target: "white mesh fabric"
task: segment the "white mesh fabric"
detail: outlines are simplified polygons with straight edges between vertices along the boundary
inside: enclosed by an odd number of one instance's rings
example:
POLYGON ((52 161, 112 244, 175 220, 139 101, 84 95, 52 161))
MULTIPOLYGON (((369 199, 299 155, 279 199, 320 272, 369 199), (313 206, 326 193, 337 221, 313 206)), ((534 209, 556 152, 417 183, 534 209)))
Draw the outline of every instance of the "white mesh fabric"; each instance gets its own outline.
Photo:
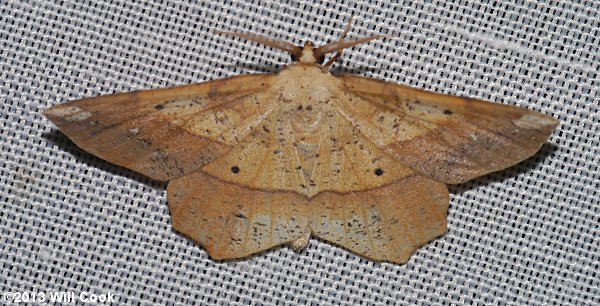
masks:
POLYGON ((379 1, 315 4, 311 1, 273 3, 262 1, 190 3, 186 1, 5 1, 0 2, 0 124, 2 129, 0 139, 0 293, 60 291, 114 293, 118 304, 344 304, 509 304, 588 305, 600 303, 598 264, 600 161, 600 13, 597 1, 401 1, 400 5, 379 1), (60 133, 41 113, 43 108, 74 99, 124 91, 185 84, 253 72, 277 71, 290 60, 288 54, 237 39, 212 35, 211 29, 246 30, 299 44, 310 39, 319 45, 336 38, 352 13, 356 17, 350 36, 380 33, 398 36, 348 50, 333 70, 397 82, 439 92, 475 97, 530 108, 551 114, 563 122, 545 146, 532 158, 506 170, 451 187, 448 234, 421 248, 405 265, 372 262, 320 241, 312 240, 309 247, 298 255, 285 246, 242 261, 218 262, 211 260, 203 249, 172 230, 164 185, 85 153, 60 133))

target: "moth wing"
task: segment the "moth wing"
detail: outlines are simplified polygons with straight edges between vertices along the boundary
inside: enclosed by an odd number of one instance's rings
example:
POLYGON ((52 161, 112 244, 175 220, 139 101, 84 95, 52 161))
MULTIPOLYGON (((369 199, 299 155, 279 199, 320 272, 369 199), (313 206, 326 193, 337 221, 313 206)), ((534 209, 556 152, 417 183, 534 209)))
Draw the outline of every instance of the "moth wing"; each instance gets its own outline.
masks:
POLYGON ((449 201, 449 194, 445 184, 416 173, 407 172, 391 184, 355 192, 343 193, 323 192, 310 201, 310 230, 316 236, 345 248, 358 254, 374 260, 401 263, 407 262, 412 254, 421 246, 445 233, 447 228, 447 213, 449 201))
POLYGON ((204 165, 236 143, 247 134, 255 123, 273 106, 269 91, 272 75, 268 74, 256 74, 239 76, 196 84, 162 89, 137 91, 96 97, 73 101, 57 105, 45 110, 44 114, 65 134, 81 148, 103 159, 159 180, 168 180, 188 173, 204 165))
POLYGON ((375 142, 391 155, 423 174, 440 181, 453 184, 464 182, 470 179, 511 166, 533 155, 543 144, 560 122, 550 116, 532 110, 474 99, 429 92, 400 85, 363 77, 349 76, 340 76, 342 90, 347 96, 342 110, 345 114, 360 125, 364 134, 375 142))
POLYGON ((278 107, 265 117, 255 129, 231 149, 202 168, 205 173, 225 181, 249 188, 275 191, 284 190, 298 193, 307 197, 313 197, 322 192, 328 191, 340 193, 354 192, 388 185, 405 175, 414 173, 410 168, 400 163, 361 133, 358 127, 340 113, 335 101, 330 105, 324 104, 316 106, 309 111, 296 109, 296 101, 287 103, 281 100, 278 107), (298 124, 303 120, 307 120, 307 125, 298 124))
POLYGON ((212 257, 217 259, 240 258, 301 238, 308 232, 369 258, 401 263, 406 261, 417 248, 445 232, 448 203, 448 193, 445 184, 423 176, 398 162, 361 134, 356 127, 334 108, 323 107, 321 115, 299 114, 297 119, 293 114, 285 113, 282 106, 271 113, 243 140, 226 153, 197 171, 171 181, 168 186, 168 200, 174 226, 177 230, 203 245, 212 257), (321 118, 320 127, 298 136, 300 131, 293 128, 293 122, 312 116, 321 118))
POLYGON ((271 190, 250 188, 212 176, 200 170, 170 181, 168 187, 168 201, 174 228, 202 245, 214 259, 242 258, 302 238, 308 231, 316 236, 341 246, 360 255, 376 260, 400 263, 406 262, 418 247, 445 233, 448 204, 448 193, 446 185, 413 172, 408 173, 389 185, 355 192, 342 193, 326 191, 311 198, 286 190, 271 190))
POLYGON ((307 229, 308 219, 306 200, 300 195, 292 192, 255 189, 224 181, 210 175, 201 170, 197 170, 187 175, 170 181, 167 188, 168 202, 174 228, 203 246, 213 259, 227 259, 242 258, 279 245, 291 242, 301 237, 307 229))

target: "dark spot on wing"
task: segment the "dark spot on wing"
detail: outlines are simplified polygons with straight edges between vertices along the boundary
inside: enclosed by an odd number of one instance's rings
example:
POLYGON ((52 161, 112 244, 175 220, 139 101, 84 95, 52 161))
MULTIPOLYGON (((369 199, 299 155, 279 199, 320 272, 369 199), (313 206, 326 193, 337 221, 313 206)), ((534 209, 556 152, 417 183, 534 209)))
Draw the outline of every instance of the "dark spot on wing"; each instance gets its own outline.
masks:
POLYGON ((375 169, 374 173, 376 174, 374 175, 380 176, 385 172, 380 168, 376 168, 378 169, 375 169))
POLYGON ((237 166, 232 166, 231 169, 232 173, 235 173, 236 174, 240 172, 240 168, 237 166))
POLYGON ((448 115, 452 115, 453 113, 451 110, 447 109, 446 108, 443 112, 443 114, 448 115))
POLYGON ((161 110, 164 109, 164 105, 162 104, 158 104, 153 107, 157 110, 161 110))

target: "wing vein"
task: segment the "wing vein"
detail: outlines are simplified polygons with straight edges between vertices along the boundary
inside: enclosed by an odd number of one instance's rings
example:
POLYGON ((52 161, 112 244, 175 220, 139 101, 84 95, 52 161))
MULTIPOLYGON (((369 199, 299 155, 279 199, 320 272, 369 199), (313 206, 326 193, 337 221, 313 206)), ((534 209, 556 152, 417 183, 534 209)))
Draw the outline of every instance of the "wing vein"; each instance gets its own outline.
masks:
MULTIPOLYGON (((505 139, 512 144, 516 144, 515 141, 507 136, 497 132, 497 131, 490 129, 475 123, 471 121, 463 120, 468 124, 477 129, 483 130, 490 133, 505 139)), ((404 116, 410 117, 418 121, 422 121, 431 123, 435 125, 439 125, 439 123, 432 120, 430 120, 407 113, 395 108, 391 107, 393 109, 396 111, 401 111, 404 116)), ((380 106, 384 106, 388 108, 390 107, 386 105, 369 98, 363 96, 353 92, 354 95, 362 99, 368 103, 373 104, 380 106)), ((495 118, 486 116, 485 118, 497 119, 495 118)), ((481 115, 478 113, 473 113, 476 115, 481 115)), ((372 95, 377 95, 376 93, 372 95)), ((377 96, 382 96, 381 94, 377 96)))
POLYGON ((260 91, 258 90, 251 90, 253 91, 248 91, 246 94, 239 96, 233 98, 211 106, 210 107, 186 114, 188 118, 181 122, 181 126, 186 127, 186 124, 190 122, 192 120, 197 118, 195 117, 199 114, 205 113, 215 109, 219 107, 226 106, 226 105, 234 102, 238 102, 248 97, 253 96, 251 95, 255 93, 260 91))
MULTIPOLYGON (((468 157, 468 161, 473 163, 481 169, 486 169, 486 164, 476 161, 479 159, 474 154, 463 151, 461 152, 459 147, 454 143, 447 140, 446 137, 438 137, 437 140, 441 145, 445 145, 447 147, 453 148, 453 151, 461 154, 465 157, 468 157)), ((504 145, 508 147, 519 147, 518 143, 509 137, 503 134, 470 121, 465 120, 466 123, 475 130, 480 130, 499 137, 504 140, 504 145)), ((428 122, 439 126, 439 124, 432 120, 429 120, 409 114, 410 113, 403 112, 403 114, 414 119, 413 123, 418 123, 414 121, 428 122)), ((365 97, 361 95, 356 95, 361 99, 368 103, 379 105, 383 105, 381 103, 365 97)), ((486 153, 494 151, 493 147, 483 147, 486 153)), ((455 134, 458 138, 467 139, 459 134, 455 134)), ((425 128, 428 130, 432 131, 436 129, 425 128)), ((443 133, 436 133, 439 135, 443 135, 443 133)))

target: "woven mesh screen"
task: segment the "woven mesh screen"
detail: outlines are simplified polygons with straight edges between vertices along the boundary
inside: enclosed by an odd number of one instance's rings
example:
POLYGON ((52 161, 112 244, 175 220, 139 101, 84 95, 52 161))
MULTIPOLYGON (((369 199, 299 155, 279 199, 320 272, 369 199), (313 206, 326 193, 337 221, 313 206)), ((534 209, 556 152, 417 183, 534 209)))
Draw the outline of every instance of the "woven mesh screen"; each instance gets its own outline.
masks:
POLYGON ((0 147, 0 292, 44 292, 65 291, 115 294, 115 304, 408 304, 511 304, 588 305, 600 303, 598 265, 600 158, 600 13, 597 1, 402 1, 398 4, 378 1, 315 4, 311 1, 273 3, 264 1, 190 3, 186 1, 29 1, 0 1, 0 17, 0 147), (350 35, 389 34, 396 37, 350 49, 333 71, 363 75, 445 93, 469 96, 539 110, 562 120, 559 127, 538 154, 516 166, 450 188, 449 233, 420 249, 405 265, 372 262, 316 239, 300 254, 284 246, 244 260, 219 262, 211 260, 203 249, 172 230, 163 184, 106 162, 80 150, 40 114, 44 108, 69 100, 117 92, 192 83, 245 73, 277 71, 290 60, 288 54, 249 42, 211 34, 212 29, 247 30, 300 44, 309 39, 320 45, 336 38, 352 13, 356 19, 350 35))

